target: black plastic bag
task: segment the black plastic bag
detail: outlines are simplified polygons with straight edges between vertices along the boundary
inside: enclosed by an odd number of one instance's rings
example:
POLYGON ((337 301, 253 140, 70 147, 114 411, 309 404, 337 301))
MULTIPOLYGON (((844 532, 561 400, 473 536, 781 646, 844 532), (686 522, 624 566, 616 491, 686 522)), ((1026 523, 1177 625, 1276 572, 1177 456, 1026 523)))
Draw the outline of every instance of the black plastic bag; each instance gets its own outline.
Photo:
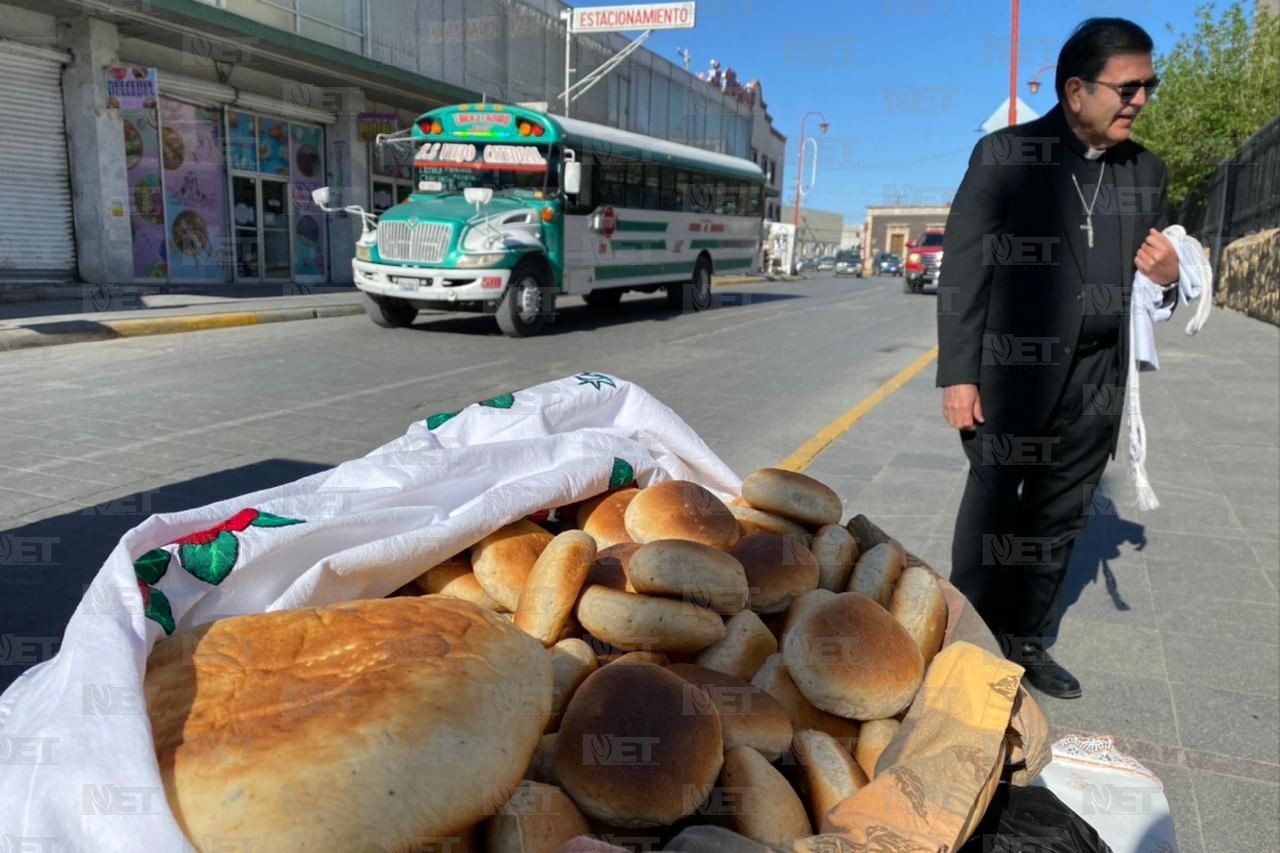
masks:
POLYGON ((1000 784, 981 822, 968 842, 960 849, 959 853, 1111 853, 1111 848, 1101 839, 1096 830, 1048 789, 1036 786, 1022 787, 1000 784))

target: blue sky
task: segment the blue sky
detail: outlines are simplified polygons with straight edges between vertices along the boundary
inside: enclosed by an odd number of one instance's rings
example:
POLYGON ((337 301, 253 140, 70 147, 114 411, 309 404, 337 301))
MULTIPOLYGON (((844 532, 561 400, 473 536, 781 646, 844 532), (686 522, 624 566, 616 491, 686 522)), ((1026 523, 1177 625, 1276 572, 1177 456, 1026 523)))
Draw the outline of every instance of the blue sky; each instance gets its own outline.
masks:
MULTIPOLYGON (((656 32, 645 45, 679 64, 678 47, 692 52, 691 71, 705 70, 713 58, 736 71, 742 82, 758 77, 775 124, 788 138, 785 201, 793 194, 800 118, 810 110, 822 110, 831 124, 828 133, 820 138, 818 182, 805 205, 842 213, 848 225, 863 221, 866 204, 948 202, 962 176, 969 152, 980 136, 976 129, 1009 94, 1010 0, 698 0, 697 25, 693 30, 656 32)), ((1054 104, 1052 69, 1042 74, 1039 95, 1030 95, 1025 82, 1042 66, 1054 64, 1062 42, 1077 23, 1090 16, 1118 15, 1134 19, 1154 37, 1157 54, 1173 45, 1176 35, 1192 28, 1197 0, 1022 0, 1020 14, 1019 97, 1042 114, 1054 104)), ((570 0, 580 6, 611 5, 623 0, 570 0)), ((817 133, 817 119, 809 119, 806 133, 817 133)))

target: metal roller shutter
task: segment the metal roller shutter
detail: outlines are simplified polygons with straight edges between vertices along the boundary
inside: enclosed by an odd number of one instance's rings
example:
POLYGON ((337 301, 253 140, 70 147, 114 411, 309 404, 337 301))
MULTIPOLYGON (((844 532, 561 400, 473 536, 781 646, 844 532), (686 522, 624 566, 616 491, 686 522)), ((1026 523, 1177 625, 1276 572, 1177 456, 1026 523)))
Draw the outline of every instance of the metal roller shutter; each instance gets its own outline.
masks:
POLYGON ((6 40, 0 48, 0 116, 4 117, 0 135, 0 279, 43 280, 71 280, 76 268, 61 78, 63 54, 6 40))

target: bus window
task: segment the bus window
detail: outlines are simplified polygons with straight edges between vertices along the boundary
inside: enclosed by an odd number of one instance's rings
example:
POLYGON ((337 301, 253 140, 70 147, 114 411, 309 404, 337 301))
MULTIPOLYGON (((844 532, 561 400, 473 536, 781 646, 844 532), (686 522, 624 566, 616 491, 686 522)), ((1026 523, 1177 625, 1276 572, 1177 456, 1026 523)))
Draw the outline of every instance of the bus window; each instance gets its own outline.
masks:
POLYGON ((763 215, 762 194, 762 185, 753 182, 750 186, 750 205, 748 211, 750 215, 759 217, 763 215))
POLYGON ((624 206, 634 208, 644 208, 645 167, 641 164, 633 163, 627 167, 627 181, 626 198, 624 206))
POLYGON ((601 164, 598 169, 602 176, 600 197, 597 201, 597 206, 625 206, 626 184, 626 164, 614 161, 601 164))
POLYGON ((654 210, 661 209, 660 202, 660 175, 662 167, 650 163, 645 168, 644 208, 654 210))
POLYGON ((677 170, 676 177, 676 199, 677 205, 676 210, 683 212, 693 212, 692 195, 692 176, 690 172, 683 170, 677 170))
POLYGON ((679 211, 679 200, 676 193, 676 177, 677 171, 674 166, 665 165, 658 168, 660 184, 659 209, 666 211, 679 211))

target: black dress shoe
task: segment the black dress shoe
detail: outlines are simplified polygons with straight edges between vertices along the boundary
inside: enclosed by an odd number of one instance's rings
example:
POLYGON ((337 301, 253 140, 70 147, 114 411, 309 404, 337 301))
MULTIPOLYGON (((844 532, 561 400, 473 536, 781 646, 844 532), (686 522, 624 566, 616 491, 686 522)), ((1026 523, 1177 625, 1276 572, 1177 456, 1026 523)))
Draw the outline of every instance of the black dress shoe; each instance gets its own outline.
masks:
POLYGON ((1026 680, 1039 691, 1053 697, 1063 699, 1079 698, 1082 694, 1080 683, 1072 674, 1054 660, 1042 644, 1034 642, 1021 642, 1013 649, 1008 658, 1024 667, 1026 680))

